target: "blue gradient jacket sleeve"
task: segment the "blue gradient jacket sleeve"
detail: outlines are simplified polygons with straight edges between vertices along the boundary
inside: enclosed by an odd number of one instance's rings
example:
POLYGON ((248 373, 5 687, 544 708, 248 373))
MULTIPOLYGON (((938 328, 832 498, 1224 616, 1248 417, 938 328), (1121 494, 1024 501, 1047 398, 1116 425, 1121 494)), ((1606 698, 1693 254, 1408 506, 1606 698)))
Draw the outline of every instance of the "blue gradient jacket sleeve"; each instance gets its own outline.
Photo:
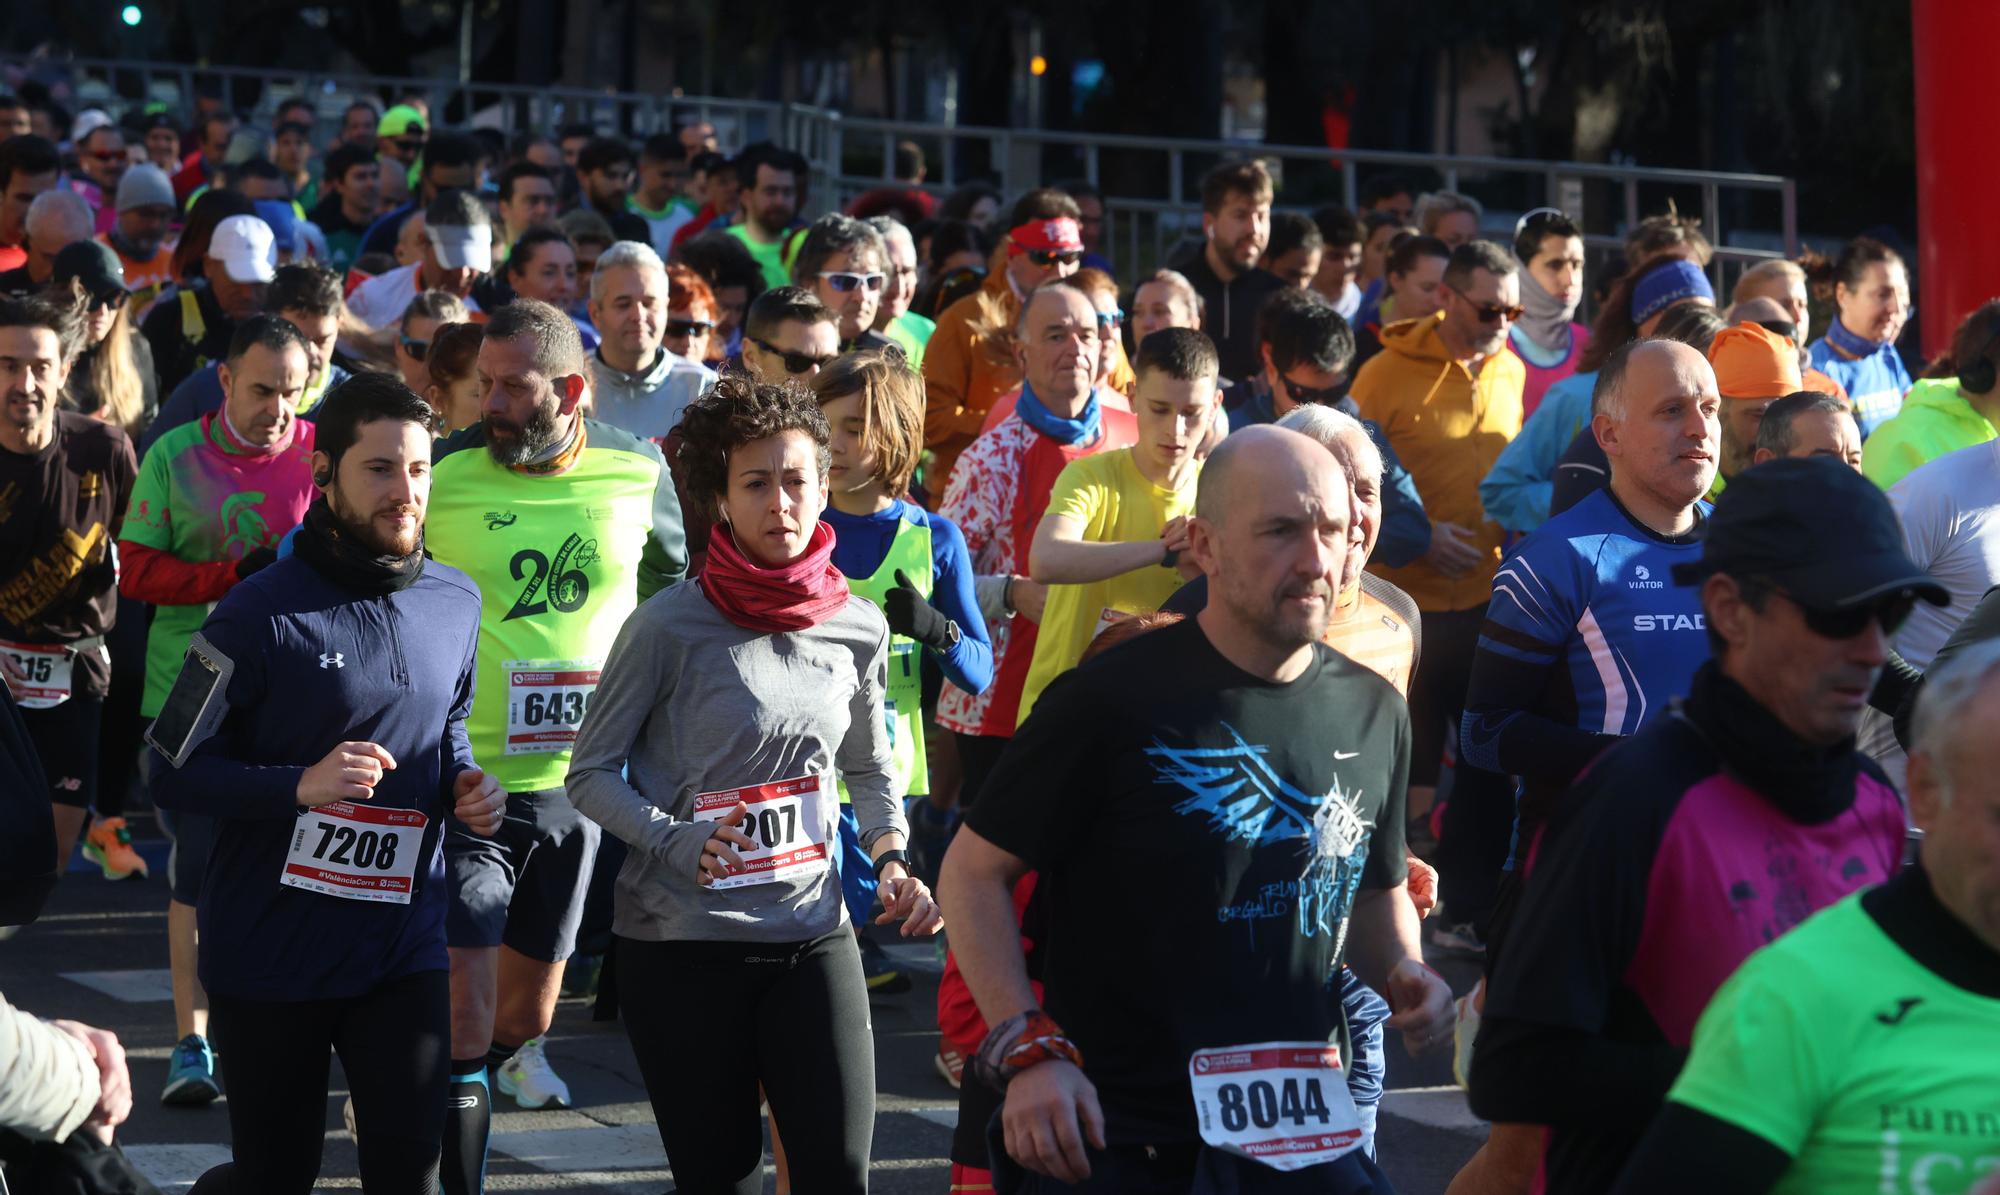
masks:
POLYGON ((1555 467, 1588 417, 1596 373, 1573 375, 1552 385, 1513 441, 1502 452, 1488 476, 1480 482, 1479 493, 1486 515, 1508 530, 1525 533, 1539 528, 1549 517, 1555 467))
POLYGON ((977 604, 972 563, 962 533, 950 519, 933 513, 925 515, 931 531, 934 578, 931 600, 938 610, 959 625, 960 639, 950 651, 935 653, 947 678, 969 694, 978 694, 992 682, 994 667, 992 648, 985 623, 977 604))
POLYGON ((1373 422, 1364 420, 1363 424, 1382 455, 1384 466, 1382 485, 1383 523, 1370 561, 1392 567, 1400 567, 1413 563, 1427 552, 1431 546, 1432 528, 1413 478, 1408 469, 1403 466, 1380 427, 1373 422))

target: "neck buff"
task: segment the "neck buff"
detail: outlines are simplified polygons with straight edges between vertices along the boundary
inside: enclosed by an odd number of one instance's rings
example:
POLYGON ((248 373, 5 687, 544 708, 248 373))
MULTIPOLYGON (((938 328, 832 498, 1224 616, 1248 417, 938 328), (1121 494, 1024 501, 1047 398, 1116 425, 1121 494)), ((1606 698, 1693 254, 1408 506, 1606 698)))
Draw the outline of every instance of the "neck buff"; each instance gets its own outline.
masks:
POLYGON ((1093 389, 1080 416, 1073 419, 1055 414, 1036 397, 1028 383, 1024 380, 1015 409, 1020 418, 1039 434, 1066 446, 1076 446, 1094 441, 1099 431, 1101 420, 1101 406, 1093 389))
POLYGON ((816 524, 804 556, 779 568, 765 568, 751 561, 737 544, 728 522, 719 522, 711 529, 706 557, 698 581, 705 595, 730 622, 747 630, 762 632, 796 631, 819 625, 844 606, 851 594, 846 580, 830 561, 836 537, 831 526, 823 520, 816 524))
POLYGON ((1525 262, 1518 269, 1520 295, 1524 313, 1513 325, 1513 330, 1523 335, 1535 345, 1552 353, 1565 353, 1570 346, 1571 326, 1577 303, 1566 304, 1543 288, 1535 278, 1525 262))
POLYGON ((333 583, 376 597, 405 589, 422 576, 425 558, 421 534, 415 550, 407 556, 382 555, 359 542, 331 511, 326 498, 322 495, 309 506, 294 542, 294 552, 333 583))
POLYGON ((1827 341, 1849 359, 1856 359, 1870 355, 1882 349, 1884 343, 1861 335, 1847 328, 1837 315, 1829 325, 1825 337, 1827 341))
POLYGON ((299 421, 297 417, 292 418, 284 437, 274 444, 266 445, 252 443, 244 437, 229 418, 225 399, 224 405, 216 411, 216 417, 212 425, 219 445, 227 452, 237 455, 269 457, 278 455, 290 447, 296 437, 299 421))
POLYGON ((1019 256, 1030 250, 1053 252, 1083 252, 1078 221, 1067 216, 1052 219, 1029 221, 1010 230, 1007 236, 1007 250, 1010 257, 1019 256))

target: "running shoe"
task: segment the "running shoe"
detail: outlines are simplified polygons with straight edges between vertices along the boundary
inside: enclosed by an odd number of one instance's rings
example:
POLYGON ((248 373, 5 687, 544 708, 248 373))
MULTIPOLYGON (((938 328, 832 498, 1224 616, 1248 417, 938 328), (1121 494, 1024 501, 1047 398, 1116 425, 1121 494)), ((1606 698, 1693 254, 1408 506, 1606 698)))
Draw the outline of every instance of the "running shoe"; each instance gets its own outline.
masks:
POLYGON ((209 1104, 222 1094, 216 1079, 215 1053, 207 1040, 199 1034, 190 1034, 179 1041, 171 1057, 169 1075, 160 1100, 164 1105, 199 1106, 209 1104))
POLYGON ((571 1095, 566 1083, 551 1070, 544 1051, 545 1037, 537 1037, 525 1044, 495 1072, 500 1091, 513 1098, 520 1108, 531 1110, 553 1107, 568 1108, 572 1106, 571 1095))
POLYGON ((867 989, 872 994, 897 994, 911 989, 911 980, 890 960, 881 946, 870 938, 861 936, 859 943, 867 989))
POLYGON ((351 1139, 358 1143, 358 1134, 353 1099, 351 1095, 345 1099, 342 1116, 344 1126, 351 1139))
POLYGON ((940 1039, 939 1048, 933 1059, 935 1069, 955 1091, 960 1088, 965 1061, 963 1055, 940 1039))
POLYGON ((1432 931, 1432 944, 1444 952, 1467 957, 1484 958, 1487 948, 1471 922, 1435 926, 1432 931))
POLYGON ((134 875, 149 879, 149 870, 145 861, 132 847, 132 837, 125 818, 97 818, 88 831, 83 847, 85 856, 100 867, 107 880, 124 880, 134 875))
POLYGON ((561 988, 564 997, 590 999, 596 998, 605 957, 600 954, 588 955, 574 953, 565 965, 561 988))

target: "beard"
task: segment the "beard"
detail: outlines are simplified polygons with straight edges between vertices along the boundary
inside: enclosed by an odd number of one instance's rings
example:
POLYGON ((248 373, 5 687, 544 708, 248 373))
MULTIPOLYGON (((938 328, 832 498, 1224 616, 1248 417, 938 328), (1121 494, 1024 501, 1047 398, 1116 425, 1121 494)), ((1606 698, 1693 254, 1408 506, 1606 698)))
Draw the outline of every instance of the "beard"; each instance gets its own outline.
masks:
POLYGON ((1234 619, 1272 647, 1290 652, 1320 640, 1325 633, 1336 599, 1332 586, 1323 580, 1303 581, 1292 579, 1278 592, 1260 592, 1246 585, 1231 584, 1226 568, 1219 578, 1223 583, 1211 591, 1217 594, 1234 619), (1289 599, 1315 593, 1321 600, 1316 611, 1308 611, 1289 599))
POLYGON ((363 513, 350 505, 342 491, 336 485, 328 491, 328 508, 344 535, 366 550, 382 556, 406 557, 422 548, 422 511, 412 504, 394 503, 386 505, 371 514, 363 513), (376 516, 409 513, 413 520, 409 530, 402 532, 390 532, 376 523, 376 516))
POLYGON ((525 422, 518 424, 511 420, 489 413, 484 416, 489 452, 497 463, 507 466, 526 464, 547 454, 558 443, 557 406, 552 402, 536 407, 525 422))

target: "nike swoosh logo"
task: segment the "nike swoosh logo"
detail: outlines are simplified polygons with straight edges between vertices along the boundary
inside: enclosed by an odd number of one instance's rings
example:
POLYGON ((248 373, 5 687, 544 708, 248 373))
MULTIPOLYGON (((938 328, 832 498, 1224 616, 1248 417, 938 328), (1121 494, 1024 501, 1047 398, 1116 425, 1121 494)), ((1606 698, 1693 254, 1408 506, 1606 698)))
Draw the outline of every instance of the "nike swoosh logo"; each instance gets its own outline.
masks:
POLYGON ((1359 752, 1341 752, 1337 750, 1332 753, 1335 760, 1345 760, 1358 757, 1359 752))

